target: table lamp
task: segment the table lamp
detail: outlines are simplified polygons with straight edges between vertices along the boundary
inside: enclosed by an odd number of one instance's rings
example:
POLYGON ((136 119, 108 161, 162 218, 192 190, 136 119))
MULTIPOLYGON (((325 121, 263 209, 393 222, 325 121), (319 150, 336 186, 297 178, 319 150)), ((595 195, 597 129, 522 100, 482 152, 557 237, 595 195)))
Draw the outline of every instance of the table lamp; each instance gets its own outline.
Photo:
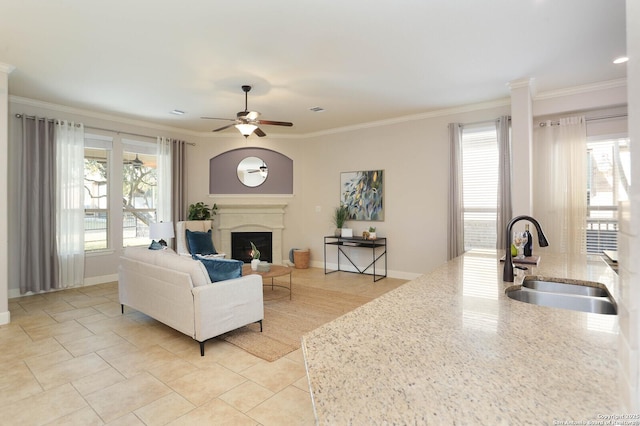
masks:
POLYGON ((154 240, 159 239, 159 243, 163 246, 168 246, 164 238, 174 238, 175 234, 174 233, 173 222, 160 222, 158 223, 151 223, 149 226, 149 230, 150 238, 154 240))

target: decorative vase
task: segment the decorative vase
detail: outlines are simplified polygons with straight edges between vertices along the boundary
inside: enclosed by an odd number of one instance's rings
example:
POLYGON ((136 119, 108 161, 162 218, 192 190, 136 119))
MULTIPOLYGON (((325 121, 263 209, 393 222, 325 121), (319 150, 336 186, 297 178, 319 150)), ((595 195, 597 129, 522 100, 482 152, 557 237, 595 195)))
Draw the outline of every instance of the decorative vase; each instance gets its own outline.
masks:
POLYGON ((255 271, 258 269, 258 265, 260 264, 260 260, 258 259, 252 259, 251 262, 251 268, 254 272, 255 271))
POLYGON ((334 231, 334 236, 339 237, 341 236, 341 228, 336 228, 334 231))
POLYGON ((376 232, 369 232, 369 237, 368 239, 374 240, 378 237, 376 237, 376 232))

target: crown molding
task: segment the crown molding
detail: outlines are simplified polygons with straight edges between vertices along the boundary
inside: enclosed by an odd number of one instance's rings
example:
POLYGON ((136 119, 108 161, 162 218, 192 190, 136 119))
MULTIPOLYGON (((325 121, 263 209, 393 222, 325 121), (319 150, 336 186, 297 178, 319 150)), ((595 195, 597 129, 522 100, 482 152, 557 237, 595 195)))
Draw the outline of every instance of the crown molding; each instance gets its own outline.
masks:
POLYGON ((0 72, 7 73, 5 74, 10 74, 14 69, 15 71, 15 66, 8 64, 0 62, 0 72))
POLYGON ((626 77, 621 79, 611 80, 607 81, 571 87, 550 91, 540 93, 534 97, 534 101, 549 99, 580 94, 588 93, 601 90, 605 90, 623 87, 627 87, 627 81, 626 77))
POLYGON ((305 134, 298 135, 302 138, 308 138, 359 130, 409 122, 414 121, 434 118, 492 108, 500 107, 510 105, 510 98, 503 98, 503 99, 454 107, 435 110, 424 113, 417 114, 370 122, 363 123, 331 129, 305 134))
POLYGON ((512 92, 514 89, 525 88, 529 88, 532 93, 534 92, 535 83, 535 79, 533 78, 524 78, 522 79, 514 80, 507 83, 507 85, 512 92))
MULTIPOLYGON (((349 132, 427 119, 476 111, 486 109, 501 107, 511 105, 510 97, 496 100, 440 109, 418 114, 410 115, 334 128, 310 133, 284 134, 270 133, 269 137, 280 139, 303 139, 349 132)), ((9 100, 14 103, 59 111, 104 120, 166 132, 174 132, 184 135, 208 139, 228 139, 230 136, 217 133, 196 131, 183 128, 161 125, 151 122, 126 118, 119 116, 66 106, 10 95, 9 100)), ((624 78, 539 93, 532 98, 536 101, 623 87, 627 86, 627 80, 624 78)), ((521 79, 506 84, 510 88, 524 87, 533 83, 531 79, 521 79)), ((0 63, 0 72, 4 64, 0 63)))
POLYGON ((83 109, 61 105, 33 99, 10 95, 9 101, 17 104, 54 110, 71 114, 76 114, 92 118, 116 122, 116 123, 130 125, 167 132, 177 132, 181 134, 192 136, 200 136, 200 132, 182 128, 160 125, 156 123, 140 120, 131 119, 119 116, 83 109))

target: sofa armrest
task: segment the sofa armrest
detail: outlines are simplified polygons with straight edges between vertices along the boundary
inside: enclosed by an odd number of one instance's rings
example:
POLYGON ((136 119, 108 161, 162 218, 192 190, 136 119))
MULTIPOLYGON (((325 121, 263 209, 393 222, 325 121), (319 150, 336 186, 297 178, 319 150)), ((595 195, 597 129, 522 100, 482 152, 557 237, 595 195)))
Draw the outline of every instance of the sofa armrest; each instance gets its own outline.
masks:
POLYGON ((262 278, 258 275, 249 275, 234 279, 227 280, 192 288, 194 299, 196 340, 203 341, 251 323, 262 320, 264 316, 262 278))

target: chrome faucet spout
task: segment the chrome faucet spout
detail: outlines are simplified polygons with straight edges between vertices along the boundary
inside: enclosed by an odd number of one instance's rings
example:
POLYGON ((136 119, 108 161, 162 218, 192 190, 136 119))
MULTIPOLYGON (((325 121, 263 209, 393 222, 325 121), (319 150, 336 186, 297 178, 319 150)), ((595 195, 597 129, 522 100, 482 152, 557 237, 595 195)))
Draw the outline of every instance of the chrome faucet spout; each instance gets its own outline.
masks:
POLYGON ((510 282, 514 282, 513 261, 511 250, 511 236, 513 225, 522 220, 526 220, 532 223, 535 227, 539 242, 540 247, 545 247, 549 245, 548 241, 538 221, 531 216, 523 215, 514 217, 507 225, 506 230, 505 259, 503 275, 503 281, 510 282))

